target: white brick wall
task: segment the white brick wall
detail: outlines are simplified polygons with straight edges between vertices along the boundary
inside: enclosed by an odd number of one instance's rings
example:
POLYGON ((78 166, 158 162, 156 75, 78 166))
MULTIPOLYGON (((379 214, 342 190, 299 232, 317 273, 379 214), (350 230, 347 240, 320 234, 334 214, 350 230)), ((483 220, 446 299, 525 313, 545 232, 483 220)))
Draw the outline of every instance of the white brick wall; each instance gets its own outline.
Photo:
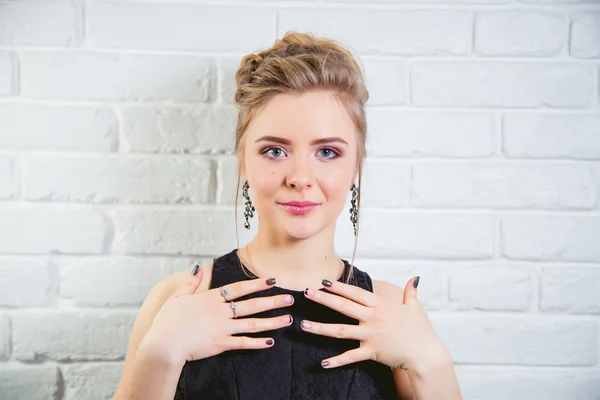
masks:
MULTIPOLYGON (((269 46, 288 30, 310 31, 340 40, 361 57, 370 93, 368 155, 364 179, 364 208, 357 265, 375 277, 403 285, 412 275, 421 274, 420 297, 454 358, 465 399, 600 400, 600 3, 596 0, 344 0, 294 2, 112 1, 0 1, 0 399, 109 399, 119 379, 131 325, 146 294, 161 278, 235 247, 233 206, 236 170, 232 139, 237 115, 232 105, 234 72, 243 54, 269 46)), ((351 255, 353 235, 346 210, 339 221, 336 245, 345 258, 351 255)), ((240 242, 245 243, 256 230, 245 231, 240 223, 240 242)))

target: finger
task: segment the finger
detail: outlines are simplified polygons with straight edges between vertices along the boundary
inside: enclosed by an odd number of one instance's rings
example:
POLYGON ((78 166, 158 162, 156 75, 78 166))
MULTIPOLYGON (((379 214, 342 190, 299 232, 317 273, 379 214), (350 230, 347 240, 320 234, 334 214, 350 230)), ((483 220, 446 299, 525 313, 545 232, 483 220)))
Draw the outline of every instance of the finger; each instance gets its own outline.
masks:
POLYGON ((224 346, 226 350, 253 349, 262 349, 272 347, 274 344, 274 340, 271 338, 253 338, 242 336, 229 336, 224 339, 224 346))
POLYGON ((197 290, 201 283, 203 278, 203 269, 197 264, 192 271, 192 275, 187 282, 179 287, 171 296, 171 298, 179 296, 186 294, 194 294, 197 290))
POLYGON ((327 280, 323 280, 322 283, 327 289, 327 290, 340 295, 353 301, 361 304, 368 307, 376 307, 378 304, 378 296, 371 292, 363 289, 357 286, 343 283, 338 281, 334 282, 327 280))
POLYGON ((336 324, 327 324, 304 320, 301 323, 301 327, 304 331, 320 335, 341 339, 352 339, 364 341, 369 339, 370 335, 364 326, 358 325, 336 324))
MULTIPOLYGON (((264 311, 291 306, 294 302, 294 297, 291 295, 278 295, 276 296, 272 296, 255 298, 238 302, 235 302, 236 308, 236 313, 238 317, 256 314, 264 311)), ((230 304, 225 304, 223 305, 229 308, 230 304)))
MULTIPOLYGON (((270 288, 274 286, 276 282, 275 278, 265 279, 254 279, 243 281, 236 282, 222 287, 226 292, 225 300, 229 301, 234 300, 240 297, 256 292, 265 290, 270 288)), ((212 289, 219 295, 221 295, 221 288, 212 289)))
POLYGON ((403 298, 403 304, 409 304, 413 302, 418 302, 417 288, 420 280, 420 276, 416 276, 408 281, 405 287, 403 298))
POLYGON ((371 359, 371 351, 365 346, 364 346, 351 350, 350 350, 337 356, 326 359, 321 362, 321 366, 324 368, 334 368, 342 366, 353 363, 371 359))
POLYGON ((271 318, 253 318, 237 320, 234 320, 227 324, 225 331, 229 334, 250 333, 262 332, 271 330, 275 330, 292 325, 293 319, 291 315, 285 315, 271 318))
POLYGON ((367 319, 373 309, 364 306, 346 298, 314 289, 305 289, 305 296, 314 301, 350 317, 363 321, 367 319))

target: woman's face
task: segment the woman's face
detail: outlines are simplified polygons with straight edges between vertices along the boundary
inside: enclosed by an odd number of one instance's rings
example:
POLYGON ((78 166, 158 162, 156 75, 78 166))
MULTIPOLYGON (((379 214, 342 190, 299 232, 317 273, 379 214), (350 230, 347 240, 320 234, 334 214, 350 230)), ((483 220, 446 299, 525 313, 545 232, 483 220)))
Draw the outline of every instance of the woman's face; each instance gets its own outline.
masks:
POLYGON ((271 230, 290 239, 307 239, 327 228, 334 229, 338 217, 344 208, 348 193, 357 174, 357 136, 355 127, 343 104, 329 91, 311 91, 303 94, 280 94, 271 99, 255 117, 245 131, 242 171, 250 186, 249 193, 259 215, 261 224, 268 224, 271 230))

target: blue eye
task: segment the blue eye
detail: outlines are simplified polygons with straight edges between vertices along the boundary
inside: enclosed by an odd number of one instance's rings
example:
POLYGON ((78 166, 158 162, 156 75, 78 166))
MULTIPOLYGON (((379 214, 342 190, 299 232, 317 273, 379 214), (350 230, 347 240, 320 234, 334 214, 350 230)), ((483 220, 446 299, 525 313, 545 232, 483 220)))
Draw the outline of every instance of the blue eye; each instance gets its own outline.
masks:
POLYGON ((325 158, 336 158, 338 155, 335 151, 329 148, 324 148, 319 150, 320 155, 325 158))
POLYGON ((285 155, 284 151, 282 149, 275 147, 271 147, 273 148, 269 148, 264 151, 264 154, 266 154, 270 157, 275 158, 280 158, 280 156, 285 155))

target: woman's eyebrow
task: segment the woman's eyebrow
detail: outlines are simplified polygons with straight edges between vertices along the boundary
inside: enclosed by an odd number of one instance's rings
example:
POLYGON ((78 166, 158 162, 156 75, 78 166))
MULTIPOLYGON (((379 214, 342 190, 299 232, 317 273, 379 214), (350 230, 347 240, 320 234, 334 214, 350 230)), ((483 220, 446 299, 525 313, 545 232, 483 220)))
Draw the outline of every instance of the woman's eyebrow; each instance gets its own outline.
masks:
MULTIPOLYGON (((287 139, 275 136, 265 135, 267 136, 263 136, 256 140, 256 143, 264 141, 278 143, 283 145, 287 145, 291 144, 291 141, 287 139)), ((348 145, 347 141, 339 137, 328 137, 326 138, 321 138, 313 140, 311 143, 313 145, 323 144, 337 142, 342 143, 348 145)))

